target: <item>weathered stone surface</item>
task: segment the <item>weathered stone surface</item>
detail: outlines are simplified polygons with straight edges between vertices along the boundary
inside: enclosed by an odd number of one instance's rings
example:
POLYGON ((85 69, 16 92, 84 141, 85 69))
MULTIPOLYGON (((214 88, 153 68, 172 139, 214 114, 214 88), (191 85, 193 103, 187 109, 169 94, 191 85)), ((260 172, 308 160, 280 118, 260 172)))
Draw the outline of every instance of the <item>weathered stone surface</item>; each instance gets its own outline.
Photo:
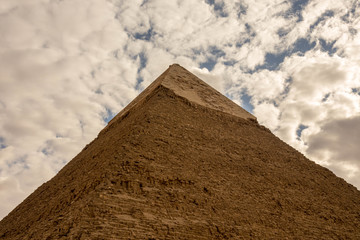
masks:
POLYGON ((115 117, 93 142, 88 145, 52 179, 40 187, 0 222, 0 239, 258 239, 360 239, 360 192, 325 168, 314 163, 276 137, 264 127, 259 125, 253 116, 220 95, 212 95, 215 91, 178 65, 173 65, 126 108, 115 117), (193 79, 196 83, 191 89, 193 79))

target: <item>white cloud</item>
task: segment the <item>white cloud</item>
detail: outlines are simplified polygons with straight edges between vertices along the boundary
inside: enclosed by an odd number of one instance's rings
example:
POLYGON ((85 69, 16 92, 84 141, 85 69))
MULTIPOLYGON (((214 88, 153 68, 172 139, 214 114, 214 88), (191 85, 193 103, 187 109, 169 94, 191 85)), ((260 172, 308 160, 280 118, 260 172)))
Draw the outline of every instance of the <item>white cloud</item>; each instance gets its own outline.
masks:
POLYGON ((127 35, 119 23, 114 20, 116 7, 108 3, 97 1, 63 1, 32 1, 32 5, 25 2, 11 3, 6 2, 8 11, 0 15, 0 32, 4 37, 0 39, 0 120, 0 131, 7 147, 0 150, 0 177, 8 179, 18 186, 7 199, 6 209, 2 209, 2 213, 9 211, 40 184, 51 177, 85 145, 92 140, 105 124, 102 118, 106 112, 106 108, 116 112, 138 94, 135 88, 138 62, 129 56, 122 56, 128 40, 127 35))
POLYGON ((358 183, 358 176, 360 169, 360 164, 358 144, 360 141, 360 115, 356 115, 349 118, 343 118, 331 121, 323 125, 318 133, 307 136, 307 141, 309 146, 306 152, 310 157, 317 159, 338 174, 347 180, 354 183, 358 183), (351 181, 355 179, 355 182, 351 181))
POLYGON ((279 117, 280 113, 279 109, 272 104, 270 103, 265 103, 265 102, 255 106, 254 110, 254 114, 257 118, 259 122, 263 124, 271 130, 274 131, 279 125, 279 117))
POLYGON ((21 189, 18 181, 15 176, 10 176, 12 177, 4 177, 0 178, 0 194, 2 207, 0 209, 0 216, 6 216, 10 210, 14 208, 14 199, 23 199, 25 194, 24 193, 21 189))
POLYGON ((249 94, 257 101, 262 101, 268 99, 275 99, 284 91, 286 76, 283 72, 279 72, 271 71, 265 69, 252 74, 247 74, 246 77, 247 79, 244 85, 248 90, 249 94))

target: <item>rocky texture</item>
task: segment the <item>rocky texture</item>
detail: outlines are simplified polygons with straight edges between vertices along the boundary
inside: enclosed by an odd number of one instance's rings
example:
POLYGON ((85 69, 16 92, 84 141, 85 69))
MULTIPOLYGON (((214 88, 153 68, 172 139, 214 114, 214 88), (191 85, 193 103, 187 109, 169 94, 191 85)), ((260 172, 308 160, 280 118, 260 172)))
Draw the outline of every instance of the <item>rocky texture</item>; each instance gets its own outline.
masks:
POLYGON ((258 239, 360 239, 360 192, 325 168, 314 163, 276 137, 266 128, 258 124, 253 116, 220 95, 214 96, 210 94, 215 91, 178 65, 173 65, 116 117, 109 124, 94 141, 89 144, 52 179, 40 187, 0 222, 0 239, 258 239), (191 80, 197 81, 192 90, 191 80))

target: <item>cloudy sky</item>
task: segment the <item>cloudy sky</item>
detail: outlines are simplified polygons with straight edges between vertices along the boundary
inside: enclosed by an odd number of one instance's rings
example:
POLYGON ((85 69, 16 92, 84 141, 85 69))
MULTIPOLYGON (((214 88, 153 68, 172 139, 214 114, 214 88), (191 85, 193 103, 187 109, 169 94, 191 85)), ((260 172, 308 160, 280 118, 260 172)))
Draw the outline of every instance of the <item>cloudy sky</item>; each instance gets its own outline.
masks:
POLYGON ((0 219, 4 216, 40 185, 52 177, 88 143, 95 138, 108 121, 172 63, 179 63, 255 115, 260 123, 268 127, 272 132, 316 162, 328 168, 360 189, 360 4, 358 0, 184 0, 30 0, 1 0, 0 9, 0 219))

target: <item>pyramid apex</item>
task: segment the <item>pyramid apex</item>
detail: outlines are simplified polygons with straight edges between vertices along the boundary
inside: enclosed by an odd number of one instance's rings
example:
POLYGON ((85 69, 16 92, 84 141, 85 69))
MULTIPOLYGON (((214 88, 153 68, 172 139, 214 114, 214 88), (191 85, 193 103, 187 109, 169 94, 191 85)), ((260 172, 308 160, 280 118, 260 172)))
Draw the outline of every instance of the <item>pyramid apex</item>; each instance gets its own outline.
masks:
POLYGON ((189 71, 179 64, 178 63, 174 63, 168 66, 170 67, 167 69, 173 71, 174 70, 177 71, 175 70, 180 71, 184 71, 189 72, 189 71))
POLYGON ((108 123, 108 126, 115 122, 123 116, 125 115, 135 106, 146 102, 147 96, 149 96, 160 86, 173 91, 176 95, 186 99, 191 102, 202 106, 208 108, 216 110, 245 119, 256 120, 256 117, 249 113, 206 83, 183 67, 176 63, 174 63, 153 82, 114 118, 108 123))
POLYGON ((161 78, 159 84, 166 88, 170 89, 177 95, 181 97, 185 98, 191 102, 201 105, 205 107, 224 112, 241 118, 248 119, 256 120, 256 117, 251 114, 226 97, 215 89, 180 65, 175 63, 170 65, 167 71, 160 76, 155 82, 161 78))
POLYGON ((174 67, 181 67, 181 65, 177 63, 172 63, 174 64, 169 65, 169 68, 174 67))

